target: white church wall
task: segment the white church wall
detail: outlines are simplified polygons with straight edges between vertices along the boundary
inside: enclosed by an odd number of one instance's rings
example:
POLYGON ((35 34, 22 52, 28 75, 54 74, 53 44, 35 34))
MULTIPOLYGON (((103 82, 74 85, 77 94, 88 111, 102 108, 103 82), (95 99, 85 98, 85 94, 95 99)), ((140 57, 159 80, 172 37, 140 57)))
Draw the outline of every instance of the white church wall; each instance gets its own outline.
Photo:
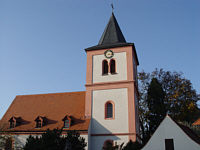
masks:
POLYGON ((85 143, 86 141, 87 145, 85 148, 85 150, 88 150, 88 146, 89 140, 88 135, 79 135, 84 138, 85 138, 85 143))
POLYGON ((26 139, 30 136, 28 135, 14 135, 13 137, 15 144, 16 142, 17 147, 23 147, 26 143, 26 139))
MULTIPOLYGON (((14 135, 12 136, 14 140, 15 149, 16 148, 20 148, 24 147, 25 143, 26 145, 26 139, 31 135, 26 135, 28 134, 24 135, 14 135)), ((36 135, 33 135, 33 137, 36 137, 36 135)), ((42 135, 37 135, 39 137, 42 135)))
POLYGON ((102 61, 105 59, 109 60, 110 62, 110 59, 105 58, 105 57, 104 54, 98 55, 94 55, 93 58, 93 83, 103 82, 118 81, 127 80, 127 71, 126 52, 122 52, 118 53, 114 53, 114 57, 113 57, 116 61, 116 72, 118 73, 113 75, 109 73, 108 75, 102 75, 102 61))
POLYGON ((128 125, 128 107, 127 88, 121 88, 119 89, 98 90, 94 91, 93 92, 92 108, 91 129, 91 134, 96 134, 115 133, 127 133, 129 132, 128 125), (105 119, 105 103, 110 100, 114 102, 114 119, 105 119))
POLYGON ((174 149, 177 150, 198 150, 200 149, 200 145, 195 142, 183 132, 183 131, 175 122, 171 120, 171 118, 167 116, 155 132, 149 141, 142 150, 165 150, 165 139, 173 139, 174 145, 174 149))
POLYGON ((101 150, 105 141, 109 139, 110 140, 112 140, 114 145, 115 145, 115 143, 118 145, 122 144, 124 141, 124 145, 129 142, 129 136, 92 136, 91 139, 91 145, 92 149, 90 150, 101 150))

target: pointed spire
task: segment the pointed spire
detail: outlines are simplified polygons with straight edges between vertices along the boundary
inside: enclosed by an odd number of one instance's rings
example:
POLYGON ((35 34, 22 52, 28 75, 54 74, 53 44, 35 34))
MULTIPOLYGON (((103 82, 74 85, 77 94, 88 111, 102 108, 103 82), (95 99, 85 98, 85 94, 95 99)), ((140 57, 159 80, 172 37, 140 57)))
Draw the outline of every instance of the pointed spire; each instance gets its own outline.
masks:
POLYGON ((107 25, 99 42, 98 45, 116 44, 119 43, 126 43, 126 41, 124 37, 118 24, 113 12, 112 13, 112 14, 109 21, 107 25))

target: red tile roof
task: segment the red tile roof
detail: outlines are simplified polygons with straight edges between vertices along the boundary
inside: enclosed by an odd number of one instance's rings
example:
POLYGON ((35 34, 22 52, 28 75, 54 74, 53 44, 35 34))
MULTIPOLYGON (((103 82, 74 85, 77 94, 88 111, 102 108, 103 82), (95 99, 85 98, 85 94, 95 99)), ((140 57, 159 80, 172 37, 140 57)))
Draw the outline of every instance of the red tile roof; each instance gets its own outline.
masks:
POLYGON ((72 119, 72 124, 69 129, 63 129, 66 130, 78 130, 87 131, 89 126, 90 120, 91 119, 85 119, 85 91, 80 92, 58 93, 46 94, 28 95, 16 96, 16 97, 4 115, 0 122, 0 124, 2 124, 6 123, 6 128, 9 128, 9 123, 8 121, 13 117, 17 118, 21 116, 20 124, 14 128, 12 129, 8 129, 9 131, 18 132, 35 132, 44 131, 49 128, 50 130, 59 127, 57 128, 62 128, 64 124, 65 123, 61 120, 67 115, 72 119), (36 125, 35 119, 39 116, 45 120, 45 122, 44 126, 39 129, 35 129, 36 125))
POLYGON ((167 114, 172 120, 173 121, 181 128, 183 132, 185 132, 188 136, 189 137, 194 141, 199 144, 200 144, 200 137, 197 136, 199 135, 197 135, 192 131, 193 130, 188 127, 184 125, 180 124, 173 119, 167 114))
POLYGON ((200 125, 200 118, 196 120, 192 125, 200 125))

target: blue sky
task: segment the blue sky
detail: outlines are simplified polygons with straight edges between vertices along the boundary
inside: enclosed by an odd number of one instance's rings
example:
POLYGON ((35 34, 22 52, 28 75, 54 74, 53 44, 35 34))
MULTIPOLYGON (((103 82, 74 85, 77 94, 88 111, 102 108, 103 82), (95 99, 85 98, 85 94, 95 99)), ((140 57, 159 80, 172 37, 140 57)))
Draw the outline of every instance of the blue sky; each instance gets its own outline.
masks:
POLYGON ((135 43, 137 53, 140 64, 138 68, 139 72, 143 69, 148 72, 152 71, 156 68, 164 68, 164 70, 177 71, 182 71, 184 77, 191 80, 195 89, 200 94, 200 31, 200 0, 194 0, 119 0, 23 0, 16 1, 12 0, 0 0, 0 118, 2 117, 15 97, 19 95, 50 93, 81 91, 85 91, 86 67, 86 54, 84 49, 92 46, 97 45, 111 15, 111 3, 114 3, 114 13, 121 29, 127 42, 131 42, 135 43))

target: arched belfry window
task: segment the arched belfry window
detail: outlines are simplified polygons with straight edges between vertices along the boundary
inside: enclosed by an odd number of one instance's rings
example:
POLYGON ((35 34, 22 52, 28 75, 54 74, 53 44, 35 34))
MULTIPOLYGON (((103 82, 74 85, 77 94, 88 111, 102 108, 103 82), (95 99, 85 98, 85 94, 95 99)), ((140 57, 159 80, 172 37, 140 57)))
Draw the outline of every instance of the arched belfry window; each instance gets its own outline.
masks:
POLYGON ((114 117, 114 103, 110 101, 108 101, 105 105, 105 118, 107 119, 108 118, 113 119, 114 117))
POLYGON ((103 75, 108 74, 108 61, 107 60, 103 60, 102 63, 102 73, 103 75))
POLYGON ((111 59, 110 62, 110 72, 111 74, 115 74, 116 72, 116 63, 115 59, 111 59))

